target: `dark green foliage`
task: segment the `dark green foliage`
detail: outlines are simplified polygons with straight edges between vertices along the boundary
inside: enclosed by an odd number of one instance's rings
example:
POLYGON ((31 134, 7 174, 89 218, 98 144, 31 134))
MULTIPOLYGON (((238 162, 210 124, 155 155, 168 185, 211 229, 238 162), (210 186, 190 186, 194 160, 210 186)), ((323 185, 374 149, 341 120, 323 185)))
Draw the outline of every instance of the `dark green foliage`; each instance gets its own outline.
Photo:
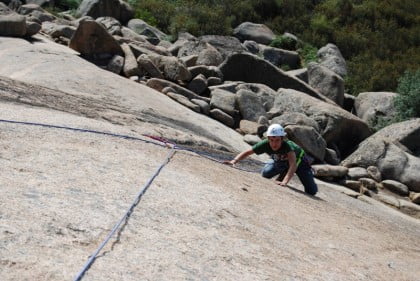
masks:
POLYGON ((270 44, 270 46, 283 49, 290 50, 296 50, 297 46, 297 44, 296 40, 286 36, 277 36, 270 44))
POLYGON ((64 11, 69 10, 76 10, 82 1, 83 0, 56 0, 54 6, 60 10, 64 11))
POLYGON ((302 63, 304 67, 306 67, 308 63, 317 61, 317 52, 319 50, 315 47, 308 43, 303 43, 303 44, 298 50, 298 52, 299 54, 302 59, 302 63))
POLYGON ((413 72, 407 71, 399 80, 397 91, 399 95, 395 98, 394 103, 398 113, 398 118, 402 120, 406 120, 412 118, 420 118, 420 69, 416 70, 418 71, 413 72))

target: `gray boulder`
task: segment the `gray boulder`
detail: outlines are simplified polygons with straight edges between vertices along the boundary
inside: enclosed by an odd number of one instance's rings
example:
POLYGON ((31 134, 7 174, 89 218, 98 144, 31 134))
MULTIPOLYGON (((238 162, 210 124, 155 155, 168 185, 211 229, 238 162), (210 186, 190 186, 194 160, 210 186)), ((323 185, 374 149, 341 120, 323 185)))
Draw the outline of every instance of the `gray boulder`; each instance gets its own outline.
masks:
POLYGON ((211 96, 210 105, 212 109, 217 108, 232 116, 235 114, 235 106, 236 102, 235 99, 235 95, 230 92, 224 90, 218 89, 215 90, 211 92, 211 96))
POLYGON ((200 74, 195 77, 189 82, 187 87, 192 91, 200 95, 204 93, 206 91, 207 87, 207 80, 205 76, 201 74, 200 74))
POLYGON ((208 43, 214 47, 219 51, 223 58, 224 59, 225 59, 230 55, 232 54, 246 52, 246 50, 242 45, 240 41, 237 38, 229 36, 213 35, 207 35, 199 37, 199 40, 203 42, 208 43))
POLYGON ((198 65, 217 66, 221 64, 223 62, 223 58, 219 51, 215 48, 209 44, 207 44, 206 48, 205 48, 198 53, 198 55, 196 63, 198 65))
POLYGON ((258 54, 260 51, 260 45, 256 42, 251 40, 247 40, 242 43, 242 44, 245 49, 249 52, 253 54, 258 54))
POLYGON ((345 177, 348 171, 347 167, 340 166, 336 166, 325 164, 315 164, 317 165, 312 165, 312 167, 314 171, 314 175, 317 177, 337 178, 341 178, 345 177))
POLYGON ((312 62, 308 64, 308 75, 309 85, 328 98, 333 101, 337 104, 342 107, 344 99, 344 80, 338 75, 327 68, 319 64, 312 62))
POLYGON ((263 105, 265 110, 267 111, 271 109, 273 105, 276 94, 277 95, 276 91, 272 89, 266 85, 257 83, 241 83, 236 86, 235 91, 236 92, 242 89, 250 91, 254 93, 261 101, 263 105))
POLYGON ((219 67, 223 75, 225 80, 234 81, 241 81, 249 83, 259 83, 264 84, 275 90, 282 88, 288 88, 297 90, 324 101, 328 100, 307 84, 300 80, 284 72, 265 60, 251 54, 244 54, 234 54, 228 57, 219 67))
POLYGON ((140 19, 132 19, 127 23, 127 27, 134 31, 135 32, 140 35, 143 35, 150 39, 154 39, 156 40, 151 42, 156 44, 160 41, 166 39, 167 35, 158 29, 148 24, 142 20, 140 19))
POLYGON ((70 41, 69 47, 77 51, 84 56, 90 57, 91 56, 110 55, 108 56, 120 55, 124 55, 123 51, 118 43, 107 31, 103 26, 95 21, 91 20, 85 20, 80 23, 76 31, 70 41))
POLYGON ((141 54, 137 59, 137 63, 140 70, 141 70, 147 75, 154 78, 158 78, 162 79, 164 78, 162 73, 160 71, 146 54, 141 54))
POLYGON ((53 38, 66 37, 64 38, 70 39, 72 38, 77 29, 76 27, 68 25, 60 24, 53 22, 46 21, 48 22, 42 22, 42 31, 49 35, 53 38))
POLYGON ((107 70, 108 70, 114 73, 119 74, 120 74, 123 68, 124 64, 124 57, 118 55, 114 55, 112 59, 110 61, 107 66, 107 70))
POLYGON ((399 182, 392 180, 385 180, 381 182, 381 185, 385 188, 399 195, 404 196, 408 196, 409 194, 409 190, 407 186, 399 182))
POLYGON ((371 125, 375 124, 379 117, 392 118, 396 113, 393 101, 398 94, 390 92, 363 92, 358 95, 355 99, 354 108, 357 116, 371 125))
POLYGON ((125 43, 121 45, 122 51, 123 49, 125 59, 124 61, 123 72, 126 77, 136 76, 140 76, 139 77, 144 75, 143 70, 142 72, 138 66, 138 64, 136 58, 132 52, 130 47, 129 45, 125 43))
POLYGON ((233 127, 235 123, 234 119, 229 115, 221 110, 217 108, 210 110, 210 116, 215 119, 219 121, 229 127, 233 127))
POLYGON ((262 102, 260 98, 254 93, 250 91, 242 89, 236 93, 236 99, 242 118, 246 120, 258 122, 259 118, 266 115, 266 111, 262 102))
POLYGON ((178 85, 178 84, 162 79, 154 78, 153 78, 147 81, 146 85, 149 87, 161 92, 164 88, 169 87, 175 90, 176 93, 184 96, 191 100, 194 99, 202 100, 208 102, 209 102, 209 98, 203 97, 202 97, 187 89, 178 85))
POLYGON ((150 59, 163 74, 164 78, 171 81, 187 81, 191 80, 191 74, 183 62, 176 57, 172 57, 157 55, 149 55, 150 59))
POLYGON ((285 113, 272 119, 271 122, 273 124, 279 124, 283 126, 284 127, 291 125, 300 125, 313 127, 317 132, 321 132, 318 124, 315 120, 300 112, 285 112, 285 113))
POLYGON ((317 55, 319 59, 321 65, 322 65, 344 78, 347 74, 347 68, 345 60, 342 55, 340 51, 336 45, 330 43, 318 50, 317 55))
POLYGON ((100 17, 96 19, 97 22, 102 24, 107 30, 111 35, 117 35, 121 36, 123 35, 121 29, 122 31, 122 26, 120 22, 116 19, 112 17, 100 17))
POLYGON ((325 140, 322 137, 313 127, 302 125, 290 125, 285 128, 287 133, 288 138, 292 140, 304 149, 308 153, 316 159, 321 162, 323 162, 325 156, 326 144, 325 140))
POLYGON ((214 66, 196 65, 198 66, 188 67, 188 69, 190 72, 192 77, 196 77, 196 76, 201 74, 205 76, 206 78, 215 77, 216 77, 223 80, 223 75, 219 68, 218 68, 214 66))
POLYGON ((268 61, 277 67, 283 67, 285 66, 291 69, 296 69, 300 67, 301 67, 301 65, 300 58, 298 53, 294 51, 285 50, 273 47, 269 47, 262 45, 261 44, 260 49, 264 59, 268 61))
POLYGON ((268 27, 263 24, 257 24, 249 22, 246 22, 242 23, 233 30, 233 35, 242 41, 249 40, 255 41, 255 42, 267 45, 271 43, 275 38, 275 34, 268 27))
POLYGON ((76 12, 77 17, 89 16, 95 19, 101 17, 112 17, 124 24, 134 17, 134 10, 130 7, 128 3, 118 0, 83 0, 79 6, 76 12))
POLYGON ((27 32, 26 21, 26 17, 18 14, 12 13, 10 14, 4 15, 0 15, 0 36, 21 37, 25 36, 27 32))

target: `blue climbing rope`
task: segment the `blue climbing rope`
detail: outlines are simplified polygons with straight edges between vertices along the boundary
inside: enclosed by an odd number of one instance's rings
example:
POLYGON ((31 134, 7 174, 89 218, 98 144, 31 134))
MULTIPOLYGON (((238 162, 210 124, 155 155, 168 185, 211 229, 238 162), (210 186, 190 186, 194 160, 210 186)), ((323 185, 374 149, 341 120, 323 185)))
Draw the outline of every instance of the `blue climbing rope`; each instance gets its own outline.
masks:
POLYGON ((132 212, 139 202, 141 198, 145 193, 150 185, 151 185, 153 181, 159 174, 165 165, 169 163, 170 159, 172 158, 176 151, 173 147, 168 154, 164 161, 157 169, 150 179, 146 183, 137 195, 135 199, 129 208, 123 216, 115 225, 108 235, 98 248, 90 257, 81 270, 74 279, 74 281, 80 281, 84 275, 90 267, 95 260, 98 254, 117 231, 125 220, 130 217, 132 212))

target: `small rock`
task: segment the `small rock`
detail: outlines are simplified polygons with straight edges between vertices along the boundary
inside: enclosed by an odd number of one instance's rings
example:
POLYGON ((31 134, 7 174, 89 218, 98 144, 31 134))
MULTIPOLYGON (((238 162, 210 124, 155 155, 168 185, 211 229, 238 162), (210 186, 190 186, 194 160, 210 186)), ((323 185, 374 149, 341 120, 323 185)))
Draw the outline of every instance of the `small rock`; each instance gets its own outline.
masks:
POLYGON ((385 180, 381 182, 381 183, 383 187, 393 192, 402 196, 407 196, 409 195, 409 191, 408 187, 404 184, 393 180, 385 180))

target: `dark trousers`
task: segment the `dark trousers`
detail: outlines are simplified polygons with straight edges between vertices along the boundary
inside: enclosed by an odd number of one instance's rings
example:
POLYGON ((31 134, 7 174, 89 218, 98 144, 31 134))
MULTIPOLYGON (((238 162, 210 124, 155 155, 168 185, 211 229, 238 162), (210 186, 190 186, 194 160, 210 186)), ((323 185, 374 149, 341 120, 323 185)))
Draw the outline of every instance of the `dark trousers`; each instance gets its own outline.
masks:
MULTIPOLYGON (((302 161, 299 165, 295 173, 296 173, 298 177, 304 186, 305 192, 311 195, 316 195, 318 188, 315 182, 312 170, 310 166, 306 161, 302 161)), ((262 171, 262 176, 266 178, 271 178, 275 176, 280 174, 280 175, 284 174, 285 175, 287 171, 289 166, 287 161, 275 161, 271 160, 270 162, 265 165, 262 171)))

